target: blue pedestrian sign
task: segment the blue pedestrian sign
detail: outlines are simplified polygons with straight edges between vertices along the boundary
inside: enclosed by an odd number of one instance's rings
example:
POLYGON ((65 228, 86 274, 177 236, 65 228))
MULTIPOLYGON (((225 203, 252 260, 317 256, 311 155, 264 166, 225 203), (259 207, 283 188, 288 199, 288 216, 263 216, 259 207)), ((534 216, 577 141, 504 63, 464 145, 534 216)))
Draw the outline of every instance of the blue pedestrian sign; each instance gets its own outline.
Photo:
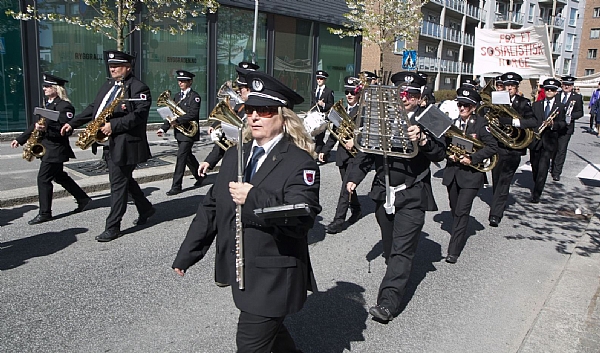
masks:
POLYGON ((5 45, 4 37, 0 37, 0 54, 2 55, 6 54, 5 45))
POLYGON ((416 50, 405 50, 404 52, 403 50, 402 69, 405 70, 416 70, 417 68, 417 54, 416 50))

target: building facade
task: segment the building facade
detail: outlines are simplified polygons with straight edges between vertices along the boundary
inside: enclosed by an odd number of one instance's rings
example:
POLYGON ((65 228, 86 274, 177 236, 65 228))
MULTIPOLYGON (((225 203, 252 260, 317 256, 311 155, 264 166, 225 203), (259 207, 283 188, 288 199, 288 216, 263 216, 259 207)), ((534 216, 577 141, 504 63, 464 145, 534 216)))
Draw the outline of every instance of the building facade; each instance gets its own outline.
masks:
MULTIPOLYGON (((70 81, 66 86, 69 97, 78 112, 92 102, 98 89, 109 75, 102 56, 103 51, 116 48, 116 42, 78 26, 59 22, 18 21, 4 15, 5 9, 26 8, 25 0, 13 0, 0 5, 0 57, 2 65, 0 104, 0 132, 21 131, 32 122, 31 111, 43 103, 41 72, 49 72, 70 81)), ((150 121, 159 122, 160 118, 156 110, 156 97, 166 90, 178 90, 175 74, 176 70, 183 69, 196 74, 193 87, 202 97, 201 118, 205 119, 216 103, 216 94, 221 84, 236 77, 235 66, 242 61, 251 61, 253 56, 254 1, 221 0, 218 12, 195 18, 193 29, 182 35, 170 35, 166 30, 155 33, 144 31, 134 32, 126 41, 126 51, 136 54, 135 74, 150 87, 153 98, 150 121)), ((310 110, 310 98, 315 86, 314 72, 320 68, 331 74, 326 84, 334 90, 336 99, 343 99, 343 77, 355 74, 360 65, 360 47, 356 38, 341 38, 330 33, 328 28, 340 26, 347 8, 344 0, 259 1, 259 8, 255 60, 262 70, 273 75, 305 97, 305 103, 296 107, 298 112, 310 110)), ((37 6, 53 12, 69 15, 85 14, 85 2, 74 3, 66 0, 38 1, 37 6)))
POLYGON ((600 0, 585 0, 585 11, 582 12, 581 21, 581 32, 578 55, 579 59, 576 73, 577 77, 595 75, 600 74, 600 59, 598 55, 600 48, 600 0))

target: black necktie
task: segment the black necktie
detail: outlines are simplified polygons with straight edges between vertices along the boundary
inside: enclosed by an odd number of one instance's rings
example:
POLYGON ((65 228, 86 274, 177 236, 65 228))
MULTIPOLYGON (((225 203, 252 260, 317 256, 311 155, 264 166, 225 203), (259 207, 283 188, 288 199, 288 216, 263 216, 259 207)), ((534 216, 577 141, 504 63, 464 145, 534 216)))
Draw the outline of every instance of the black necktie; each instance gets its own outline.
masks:
POLYGON ((263 154, 265 153, 264 148, 259 146, 254 146, 252 156, 246 168, 245 172, 244 181, 246 182, 250 182, 255 173, 256 173, 258 161, 263 154))
POLYGON ((45 108, 48 109, 49 109, 52 103, 51 102, 47 102, 45 105, 45 108))
POLYGON ((185 94, 182 90, 180 93, 179 101, 183 100, 183 99, 185 95, 185 94))
POLYGON ((549 114, 550 116, 551 105, 549 100, 547 100, 546 103, 545 112, 544 110, 545 116, 545 118, 548 118, 549 114))
POLYGON ((320 100, 322 91, 322 89, 320 88, 317 89, 317 95, 316 93, 317 100, 320 100))

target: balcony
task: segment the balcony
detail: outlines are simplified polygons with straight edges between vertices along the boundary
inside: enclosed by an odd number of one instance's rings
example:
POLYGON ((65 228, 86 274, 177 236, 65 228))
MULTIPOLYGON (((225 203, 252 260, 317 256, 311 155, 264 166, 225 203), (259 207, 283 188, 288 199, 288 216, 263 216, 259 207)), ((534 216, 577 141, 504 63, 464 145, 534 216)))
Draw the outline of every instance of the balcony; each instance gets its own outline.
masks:
POLYGON ((465 11, 465 1, 459 0, 445 0, 445 4, 448 9, 451 9, 459 13, 463 14, 465 11))
POLYGON ((462 74, 473 74, 473 64, 471 63, 467 63, 463 62, 462 65, 462 74))
MULTIPOLYGON (((554 2, 554 0, 538 0, 539 5, 548 4, 552 5, 554 2)), ((557 6, 558 4, 563 5, 568 5, 568 0, 556 0, 557 6)))
POLYGON ((439 72, 449 74, 458 74, 463 73, 472 74, 472 64, 434 58, 426 57, 420 57, 417 65, 419 71, 434 72, 439 72))
POLYGON ((511 28, 520 28, 523 26, 524 18, 523 13, 515 13, 511 14, 507 12, 503 13, 496 13, 494 23, 494 28, 508 28, 509 24, 511 28))
POLYGON ((426 36, 438 39, 442 39, 442 28, 443 27, 438 24, 426 21, 423 21, 423 24, 421 28, 420 34, 426 36))
POLYGON ((487 11, 480 8, 476 6, 470 5, 472 4, 467 4, 466 10, 465 14, 470 17, 475 19, 479 21, 485 21, 485 16, 487 12, 487 11))
POLYGON ((454 29, 446 27, 442 28, 444 33, 443 39, 447 41, 459 44, 462 44, 462 32, 459 30, 454 29))
POLYGON ((464 33, 463 38, 463 42, 465 45, 473 47, 474 45, 474 34, 464 33))
POLYGON ((561 55, 562 45, 562 43, 560 43, 554 42, 556 43, 552 43, 552 54, 555 55, 561 55))

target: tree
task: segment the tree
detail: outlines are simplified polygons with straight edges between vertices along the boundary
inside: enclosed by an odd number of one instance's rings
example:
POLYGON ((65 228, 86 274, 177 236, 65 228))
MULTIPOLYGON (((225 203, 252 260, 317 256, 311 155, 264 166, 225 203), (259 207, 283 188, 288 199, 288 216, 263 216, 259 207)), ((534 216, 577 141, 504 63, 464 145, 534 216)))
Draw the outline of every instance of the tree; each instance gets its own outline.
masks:
POLYGON ((343 28, 329 28, 330 32, 341 37, 348 36, 362 36, 363 42, 374 44, 378 46, 380 51, 380 72, 383 72, 383 63, 384 53, 392 51, 394 44, 397 40, 403 40, 407 43, 413 42, 418 36, 422 18, 421 8, 428 0, 345 0, 350 12, 343 14, 347 22, 343 24, 343 28))
POLYGON ((68 12, 72 9, 66 5, 63 13, 57 12, 56 2, 38 2, 39 6, 27 5, 25 12, 17 12, 7 9, 6 14, 18 20, 55 21, 75 24, 100 34, 116 42, 118 50, 124 50, 124 40, 134 32, 144 29, 155 33, 163 29, 160 25, 165 24, 165 30, 174 35, 190 30, 193 26, 193 22, 189 21, 189 17, 196 17, 207 12, 214 13, 219 5, 216 0, 84 0, 63 0, 67 3, 80 4, 75 14, 68 12), (138 15, 142 15, 140 21, 133 23, 138 15))

